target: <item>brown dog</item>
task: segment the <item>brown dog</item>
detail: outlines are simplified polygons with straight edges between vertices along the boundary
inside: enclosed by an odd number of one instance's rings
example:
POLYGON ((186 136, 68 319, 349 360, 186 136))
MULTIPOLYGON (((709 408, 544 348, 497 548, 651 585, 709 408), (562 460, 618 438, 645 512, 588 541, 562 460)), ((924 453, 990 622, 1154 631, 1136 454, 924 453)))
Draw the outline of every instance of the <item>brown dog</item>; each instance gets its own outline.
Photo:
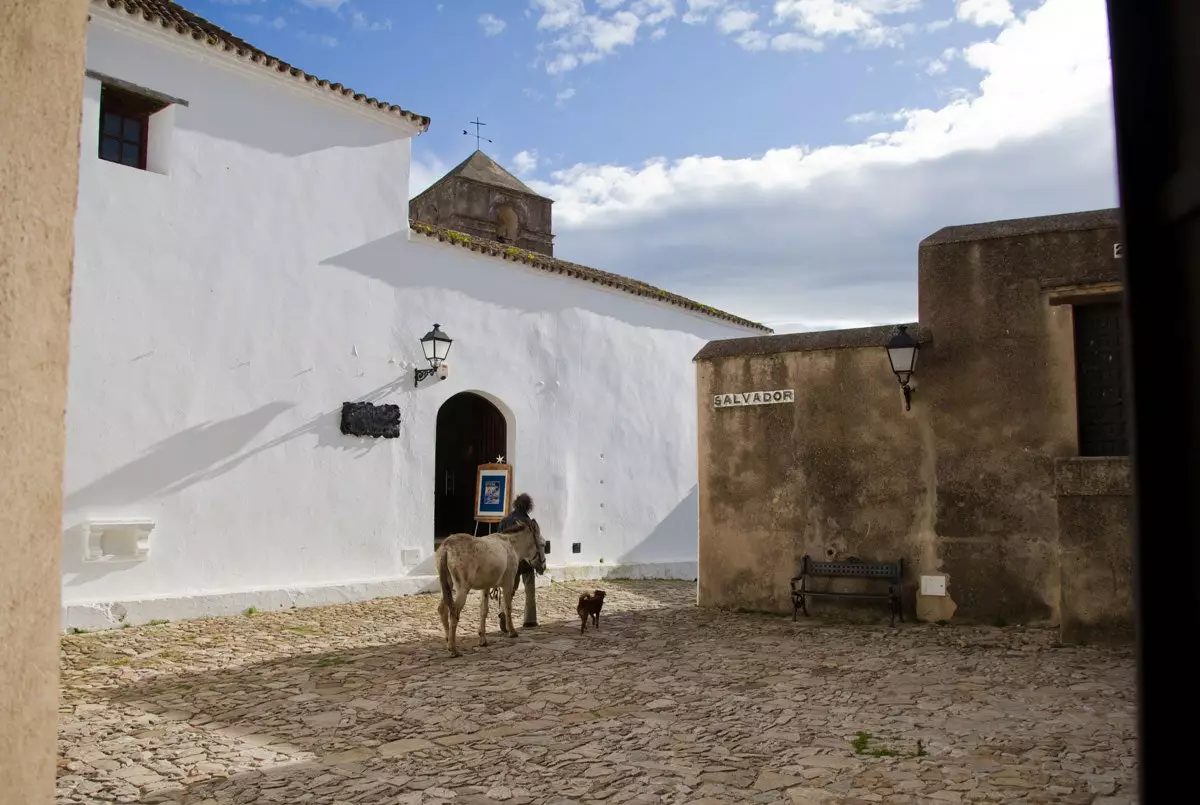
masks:
POLYGON ((586 629, 589 616, 590 616, 596 629, 598 629, 599 614, 603 605, 606 593, 602 590, 596 590, 591 594, 584 594, 580 596, 577 608, 577 613, 581 619, 581 635, 586 629))

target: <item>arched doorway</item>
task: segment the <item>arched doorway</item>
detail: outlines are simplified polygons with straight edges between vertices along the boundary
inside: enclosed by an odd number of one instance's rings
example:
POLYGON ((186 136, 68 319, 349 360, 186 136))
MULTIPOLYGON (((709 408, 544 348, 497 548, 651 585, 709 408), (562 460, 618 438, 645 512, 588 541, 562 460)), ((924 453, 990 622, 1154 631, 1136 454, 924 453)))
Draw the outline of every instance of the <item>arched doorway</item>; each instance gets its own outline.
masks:
POLYGON ((472 392, 462 392, 451 397, 439 408, 436 431, 434 539, 436 543, 451 533, 474 533, 474 498, 477 466, 493 462, 506 453, 507 437, 507 424, 503 413, 486 398, 472 392))

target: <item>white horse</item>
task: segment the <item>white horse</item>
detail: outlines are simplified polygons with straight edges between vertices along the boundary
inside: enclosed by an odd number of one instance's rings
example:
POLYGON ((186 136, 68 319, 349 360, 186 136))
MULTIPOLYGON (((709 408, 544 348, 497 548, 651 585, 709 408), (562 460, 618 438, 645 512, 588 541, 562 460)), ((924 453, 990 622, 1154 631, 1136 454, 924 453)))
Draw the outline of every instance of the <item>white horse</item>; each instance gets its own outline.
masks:
POLYGON ((536 519, 481 538, 465 534, 454 534, 447 537, 434 554, 442 595, 438 610, 446 635, 447 647, 452 656, 459 656, 456 644, 456 631, 460 615, 471 590, 483 590, 479 631, 479 646, 486 646, 486 627, 489 591, 497 587, 502 595, 501 605, 510 638, 517 636, 511 613, 512 598, 517 583, 519 562, 524 558, 539 575, 545 572, 545 548, 536 519))

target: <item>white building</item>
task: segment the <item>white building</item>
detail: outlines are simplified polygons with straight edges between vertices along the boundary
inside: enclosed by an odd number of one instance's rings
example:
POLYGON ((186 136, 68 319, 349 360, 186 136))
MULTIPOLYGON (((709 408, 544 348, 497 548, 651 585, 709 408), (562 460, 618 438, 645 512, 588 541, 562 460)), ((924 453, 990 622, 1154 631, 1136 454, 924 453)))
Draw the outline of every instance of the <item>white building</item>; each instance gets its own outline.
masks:
MULTIPOLYGON (((431 589, 435 531, 473 525, 474 465, 503 456, 514 466, 515 490, 533 494, 555 577, 694 577, 697 555, 696 396, 691 358, 705 341, 762 332, 765 328, 630 280, 436 227, 408 226, 409 141, 428 127, 428 119, 306 75, 163 0, 92 0, 81 145, 65 484, 63 626, 82 628, 396 595, 431 589), (401 410, 399 438, 344 436, 340 416, 346 401, 393 403, 401 410), (414 382, 414 369, 426 367, 419 340, 436 321, 453 339, 446 377, 414 382)), ((506 211, 502 231, 518 225, 506 211)))

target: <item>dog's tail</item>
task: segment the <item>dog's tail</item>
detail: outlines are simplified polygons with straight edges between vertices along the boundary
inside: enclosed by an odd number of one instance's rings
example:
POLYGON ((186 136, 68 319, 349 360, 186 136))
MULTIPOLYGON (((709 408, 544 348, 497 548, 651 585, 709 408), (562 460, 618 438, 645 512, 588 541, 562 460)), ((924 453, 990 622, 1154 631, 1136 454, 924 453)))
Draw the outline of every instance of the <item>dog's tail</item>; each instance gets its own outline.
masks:
POLYGON ((590 596, 586 593, 581 594, 578 602, 577 608, 582 606, 586 600, 588 600, 590 596))
POLYGON ((448 566, 448 555, 443 551, 438 553, 437 558, 437 572, 441 589, 443 601, 450 612, 453 613, 453 589, 452 578, 448 566))

